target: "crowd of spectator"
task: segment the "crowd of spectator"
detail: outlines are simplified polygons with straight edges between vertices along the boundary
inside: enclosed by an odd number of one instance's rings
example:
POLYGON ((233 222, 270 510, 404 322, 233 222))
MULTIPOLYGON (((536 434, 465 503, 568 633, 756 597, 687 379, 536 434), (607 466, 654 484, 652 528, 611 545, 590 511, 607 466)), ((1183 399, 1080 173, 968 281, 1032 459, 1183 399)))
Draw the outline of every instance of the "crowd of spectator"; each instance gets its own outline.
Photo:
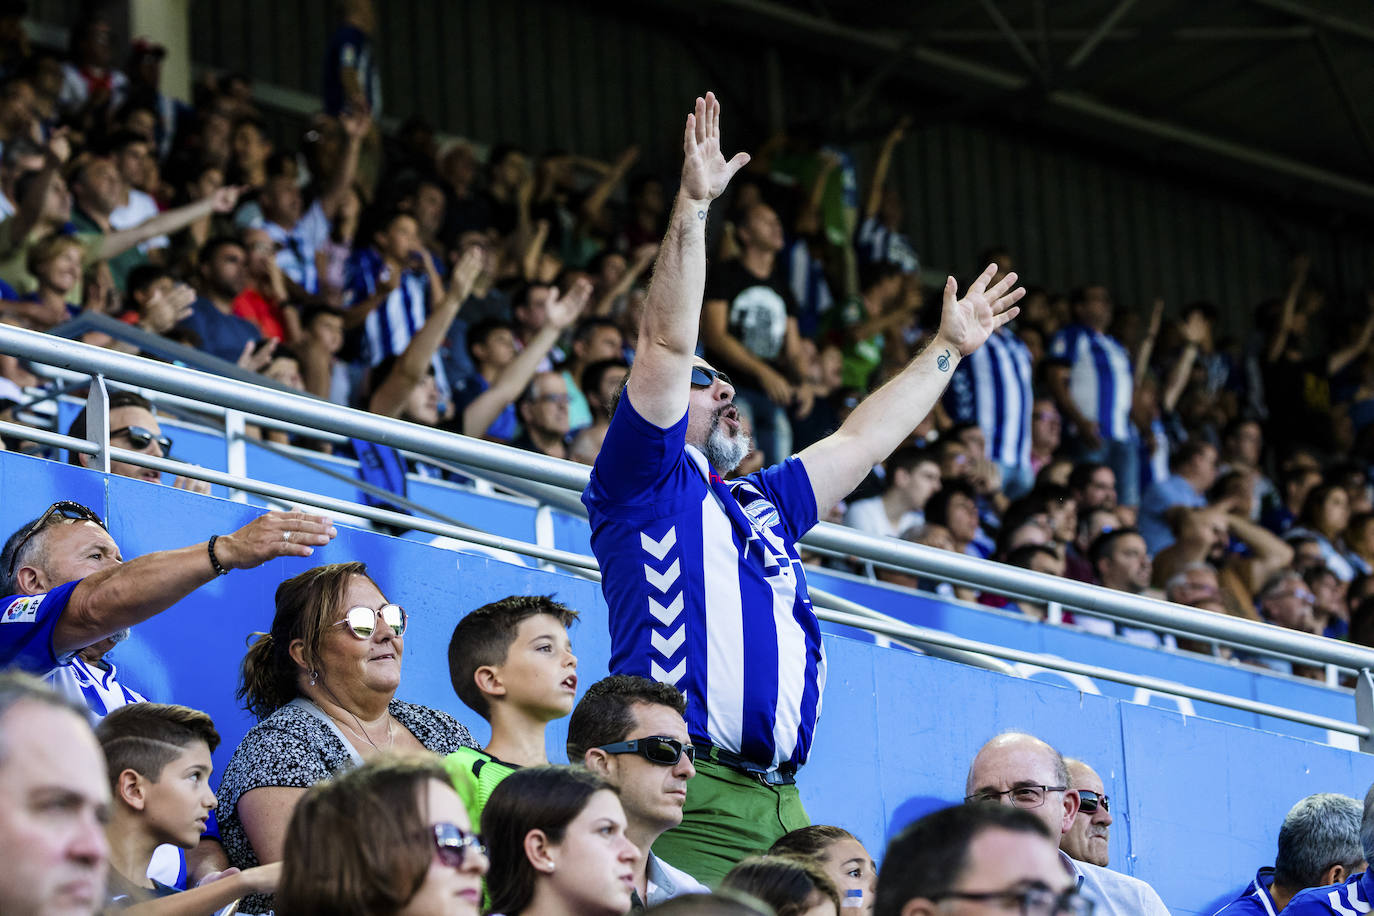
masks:
MULTIPOLYGON (((866 184, 846 151, 778 136, 751 159, 719 157, 719 104, 708 94, 688 120, 683 190, 676 191, 628 149, 612 160, 444 138, 415 116, 384 136, 371 2, 349 0, 327 56, 324 107, 297 145, 277 145, 244 75, 210 77, 184 105, 158 89, 163 47, 138 39, 118 69, 108 22, 83 19, 65 55, 28 47, 21 2, 0 5, 0 321, 45 332, 83 314, 106 315, 152 337, 89 330, 85 341, 166 359, 173 342, 324 400, 598 467, 586 498, 598 538, 620 537, 629 499, 655 495, 626 431, 636 422, 665 435, 682 410, 661 380, 676 369, 715 410, 709 434, 682 420, 687 452, 710 460, 698 488, 739 482, 726 526, 747 515, 768 569, 790 569, 796 538, 818 514, 867 532, 1374 647, 1374 310, 1340 327, 1301 254, 1279 296, 1255 307, 1252 334, 1227 340, 1217 304, 1115 308, 1110 288, 1081 277, 1063 293, 1036 286, 1014 291, 1014 253, 991 246, 975 280, 928 290, 889 167, 909 124, 885 137, 866 184), (930 390, 935 366, 943 395, 856 467, 843 430, 871 391, 930 390), (699 256, 705 266, 688 329, 663 324, 699 256), (984 317, 981 333, 950 336, 959 308, 984 317), (706 207, 727 188, 720 233, 706 236, 706 207), (597 462, 608 433, 622 454, 597 462), (668 278, 650 295, 654 259, 668 278), (809 507, 788 488, 808 479, 809 507)), ((448 662, 456 696, 492 727, 484 748, 447 712, 397 700, 407 616, 359 561, 317 566, 280 584, 271 628, 243 659, 240 699, 257 720, 210 792, 211 756, 221 739, 206 713, 147 701, 122 683, 105 653, 136 626, 220 575, 325 548, 337 532, 318 515, 274 512, 199 544, 124 561, 102 518, 66 500, 14 532, 0 553, 7 630, 0 661, 47 676, 50 687, 0 674, 0 910, 17 913, 128 907, 141 914, 241 912, 606 916, 643 911, 835 916, 853 910, 903 916, 987 903, 1037 913, 1167 913, 1150 885, 1109 868, 1110 801, 1094 768, 1023 732, 995 735, 969 764, 966 803, 925 817, 894 838, 880 875, 866 848, 842 826, 808 826, 795 789, 825 680, 818 632, 797 637, 811 718, 750 760, 746 731, 733 752, 688 700, 723 689, 635 676, 623 657, 577 701, 578 671, 567 629, 579 613, 547 597, 516 595, 471 611, 454 628, 448 662), (567 766, 550 764, 544 728, 568 716, 567 766), (703 805, 738 815, 702 825, 703 805)), ((1310 887, 1336 884, 1368 910, 1374 800, 1313 795, 1288 815, 1275 863, 1233 907, 1323 906, 1310 887)), ((875 572, 890 582, 1147 645, 1227 655, 1225 648, 884 569, 875 572)), ((172 448, 147 400, 121 391, 109 403, 110 440, 164 458, 172 448)), ((650 536, 638 515, 620 558, 634 567, 674 549, 679 525, 650 536)), ((10 410, 43 381, 19 359, 0 355, 0 394, 10 410)), ((599 547, 619 654, 627 644, 612 592, 627 580, 599 547)), ((1320 677, 1291 662, 1240 657, 1239 662, 1320 677)), ((146 468, 116 462, 112 472, 158 481, 146 468)))

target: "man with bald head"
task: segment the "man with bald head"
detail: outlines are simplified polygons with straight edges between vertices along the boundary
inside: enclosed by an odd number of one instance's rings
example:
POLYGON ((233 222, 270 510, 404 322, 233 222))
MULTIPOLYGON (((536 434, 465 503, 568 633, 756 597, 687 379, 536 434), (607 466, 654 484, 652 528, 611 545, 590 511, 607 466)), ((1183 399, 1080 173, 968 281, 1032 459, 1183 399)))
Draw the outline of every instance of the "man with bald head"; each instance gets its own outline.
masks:
POLYGON ((1068 759, 1066 763, 1069 775, 1069 786, 1079 794, 1079 807, 1072 828, 1060 837, 1060 848, 1073 859, 1106 868, 1109 863, 1109 828, 1113 820, 1109 810, 1109 802, 1101 778, 1090 766, 1080 760, 1068 759))
POLYGON ((0 850, 0 912, 10 916, 46 916, 50 914, 94 914, 104 899, 105 873, 109 851, 103 827, 107 816, 110 797, 103 755, 80 706, 52 692, 33 679, 16 671, 0 672, 0 850))
MULTIPOLYGON (((979 750, 970 768, 966 784, 966 803, 1004 804, 1024 809, 1041 820, 1054 836, 1060 837, 1072 830, 1080 805, 1079 793, 1073 787, 1065 760, 1053 747, 1032 735, 1008 731, 993 738, 979 750)), ((1097 916, 1141 916, 1146 913, 1168 916, 1168 911, 1156 892, 1144 881, 1086 862, 1075 861, 1061 850, 1059 856, 1062 865, 1075 880, 1081 893, 1095 903, 1097 916)))

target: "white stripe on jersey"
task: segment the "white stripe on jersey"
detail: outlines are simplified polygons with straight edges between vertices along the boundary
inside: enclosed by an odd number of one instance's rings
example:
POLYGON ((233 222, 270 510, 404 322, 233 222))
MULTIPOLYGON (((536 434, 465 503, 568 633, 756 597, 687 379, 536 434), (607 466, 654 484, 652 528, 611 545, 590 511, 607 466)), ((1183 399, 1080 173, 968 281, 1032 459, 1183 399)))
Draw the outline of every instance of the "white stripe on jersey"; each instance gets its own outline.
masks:
POLYGON ((772 579, 773 589, 773 613, 777 636, 778 692, 773 733, 774 737, 774 765, 786 762, 795 750, 800 732, 802 702, 807 683, 806 677, 807 649, 805 634, 793 616, 796 595, 795 588, 795 572, 791 567, 789 559, 784 552, 780 557, 786 577, 781 573, 772 579))
MULTIPOLYGON (((713 740, 727 750, 739 754, 742 750, 744 699, 744 650, 742 602, 738 578, 724 575, 707 575, 703 584, 705 595, 707 650, 707 729, 713 740)), ((708 570, 734 570, 740 562, 730 522, 717 503, 714 493, 708 488, 702 502, 703 569, 708 570)))

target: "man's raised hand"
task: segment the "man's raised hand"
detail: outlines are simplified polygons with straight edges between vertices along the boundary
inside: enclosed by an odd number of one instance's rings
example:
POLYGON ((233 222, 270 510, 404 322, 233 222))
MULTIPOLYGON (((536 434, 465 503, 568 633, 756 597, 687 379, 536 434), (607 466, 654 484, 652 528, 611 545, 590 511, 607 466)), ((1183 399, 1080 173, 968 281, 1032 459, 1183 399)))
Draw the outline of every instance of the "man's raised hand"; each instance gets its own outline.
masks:
POLYGON ((696 99, 694 112, 687 117, 684 139, 684 161, 681 183, 681 193, 689 199, 701 201, 713 200, 722 194, 735 173, 750 161, 749 155, 741 151, 727 162, 721 152, 719 121, 720 104, 712 92, 708 92, 705 97, 696 99))
POLYGON ((988 284, 997 272, 997 264, 990 264, 971 284, 963 298, 956 299, 957 283, 952 276, 948 277, 944 288, 942 316, 936 342, 955 348, 963 356, 969 355, 981 346, 993 332, 1014 318, 1020 311, 1014 304, 1024 295, 1024 288, 1011 289, 1018 276, 1010 271, 1001 281, 989 288, 988 284))
POLYGON ((591 282, 583 276, 574 282, 568 292, 560 296, 555 287, 545 305, 547 320, 555 327, 562 330, 572 326, 589 302, 593 288, 591 282))

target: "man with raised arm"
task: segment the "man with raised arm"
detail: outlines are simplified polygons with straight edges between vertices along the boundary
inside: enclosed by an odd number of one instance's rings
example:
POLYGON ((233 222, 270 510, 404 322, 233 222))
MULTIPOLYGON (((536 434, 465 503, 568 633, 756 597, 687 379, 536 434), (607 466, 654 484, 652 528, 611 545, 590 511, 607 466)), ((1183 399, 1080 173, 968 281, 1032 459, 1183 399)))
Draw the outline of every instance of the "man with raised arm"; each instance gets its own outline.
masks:
POLYGON ((681 825, 659 839, 654 852, 706 883, 714 883, 737 861, 808 821, 795 785, 795 772, 807 759, 821 705, 826 660, 795 542, 930 412, 960 360, 1016 314, 1015 274, 988 288, 994 267, 984 272, 957 302, 953 277, 946 282, 942 323, 934 340, 911 364, 857 408, 835 434, 770 468, 729 482, 724 479, 750 451, 749 433, 742 428, 729 379, 695 355, 705 278, 707 210, 750 157, 741 152, 727 162, 720 150, 718 101, 709 93, 686 119, 682 181, 649 290, 634 363, 584 495, 610 613, 612 673, 638 675, 675 685, 689 697, 686 716, 699 770, 681 825))

